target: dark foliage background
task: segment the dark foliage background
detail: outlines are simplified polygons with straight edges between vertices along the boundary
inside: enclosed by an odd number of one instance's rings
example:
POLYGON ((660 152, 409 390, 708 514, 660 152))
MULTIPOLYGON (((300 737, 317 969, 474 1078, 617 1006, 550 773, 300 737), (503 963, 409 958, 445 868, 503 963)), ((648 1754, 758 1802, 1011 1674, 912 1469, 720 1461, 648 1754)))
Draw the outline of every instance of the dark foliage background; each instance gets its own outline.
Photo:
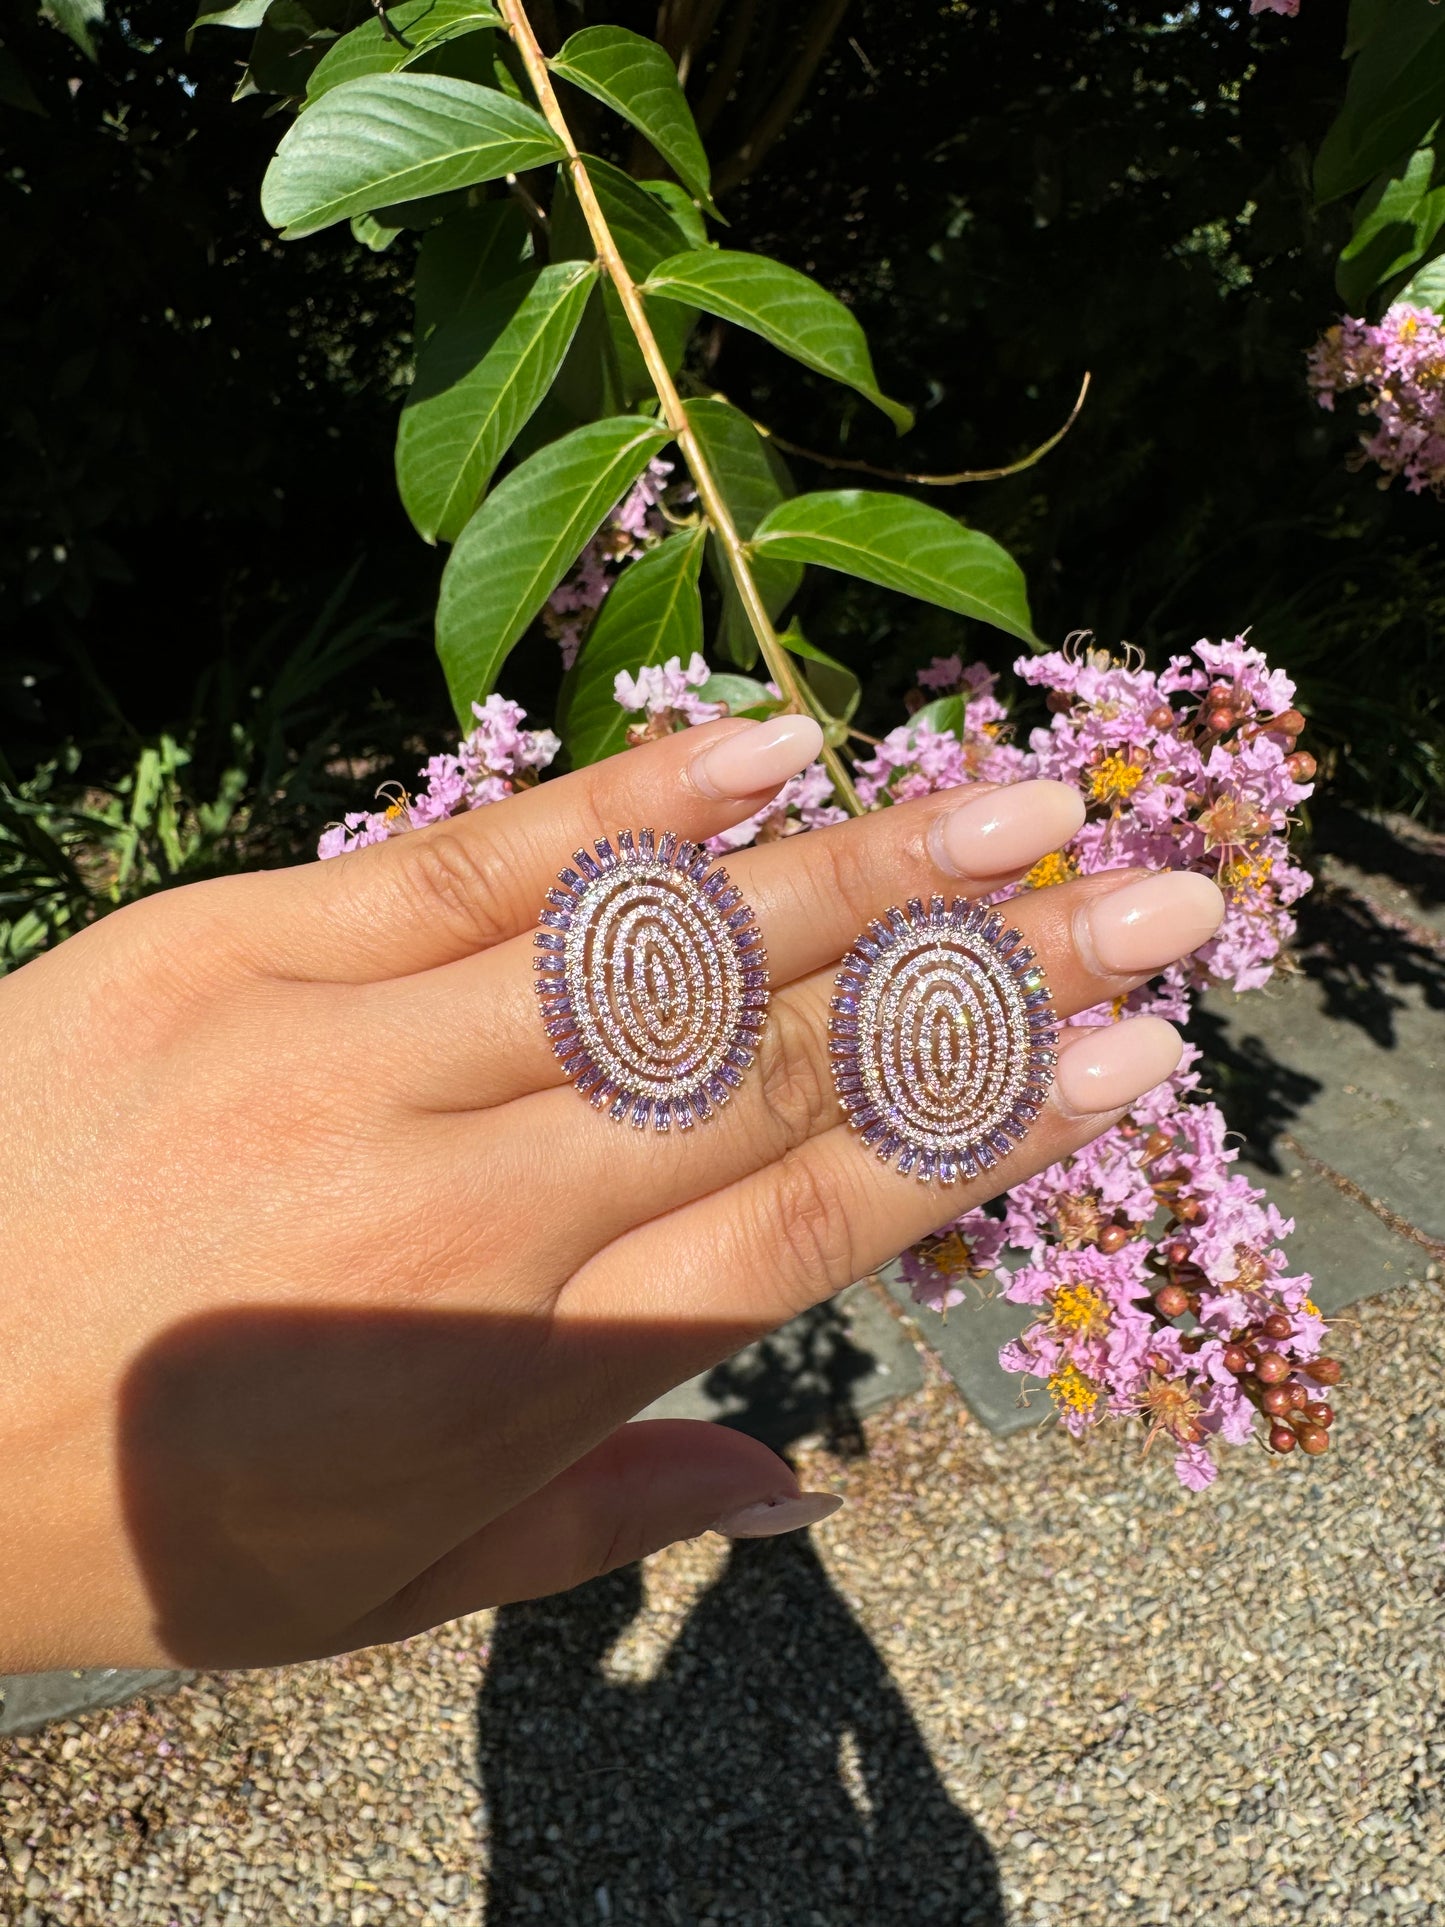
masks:
MULTIPOLYGON (((853 0, 796 119, 760 169, 726 195, 730 244, 776 253, 846 295, 868 328, 886 387, 921 406, 920 426, 905 442, 741 333, 705 335, 694 371, 801 446, 921 471, 992 465, 1020 456, 1064 419, 1086 368, 1094 380, 1083 416, 1058 451, 1017 478, 932 497, 998 535, 1025 563, 1043 635, 1084 627, 1159 654, 1243 626, 1299 676, 1338 789, 1356 799, 1440 815, 1445 736, 1438 702, 1442 510, 1349 470, 1355 424, 1315 410, 1303 385, 1303 351, 1338 309, 1331 278, 1345 216, 1311 209, 1307 162, 1342 97, 1343 0, 1313 0, 1292 23, 1246 11, 1082 0, 853 0)), ((3 38, 44 112, 2 103, 7 278, 0 318, 11 378, 0 392, 9 455, 0 487, 0 746, 17 774, 74 742, 85 781, 108 783, 164 731, 189 744, 197 795, 242 755, 276 854, 372 789, 381 767, 414 768, 414 739, 444 740, 448 708, 428 631, 440 559, 410 534, 390 480, 395 407, 407 374, 411 242, 372 255, 339 230, 286 246, 269 237, 256 196, 279 130, 260 100, 230 101, 247 37, 208 29, 188 52, 175 5, 141 0, 97 33, 97 66, 22 4, 6 9, 3 38), (343 609, 351 628, 294 674, 296 642, 354 565, 343 609)), ((869 723, 888 727, 920 655, 961 646, 1005 664, 1002 639, 853 586, 820 584, 804 615, 810 633, 865 673, 869 723)), ((508 687, 545 715, 556 684, 551 645, 542 640, 508 687)), ((713 135, 723 152, 768 56, 762 46, 713 135)), ((588 10, 648 30, 649 6, 588 10)), ((846 479, 796 460, 808 486, 846 479)))

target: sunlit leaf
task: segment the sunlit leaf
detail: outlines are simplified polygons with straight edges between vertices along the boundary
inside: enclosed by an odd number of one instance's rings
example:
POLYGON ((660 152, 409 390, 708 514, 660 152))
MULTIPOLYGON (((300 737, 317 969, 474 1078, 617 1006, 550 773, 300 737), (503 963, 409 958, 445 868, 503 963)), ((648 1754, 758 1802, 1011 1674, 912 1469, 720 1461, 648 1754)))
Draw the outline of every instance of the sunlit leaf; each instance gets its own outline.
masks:
POLYGON ((499 462, 549 389, 574 334, 596 278, 596 267, 587 262, 560 262, 492 290, 490 298, 441 323, 420 350, 413 385, 401 415, 396 452, 397 482, 408 515, 424 539, 454 541, 484 492, 499 462))
POLYGON ((562 148, 538 113, 496 91, 440 76, 395 73, 365 77, 330 90, 296 121, 283 138, 262 184, 262 212, 289 239, 309 234, 349 216, 527 170, 558 158, 562 148))
POLYGON ((806 275, 766 257, 743 252, 700 249, 660 262, 648 275, 643 292, 657 299, 680 300, 757 333, 799 362, 850 387, 881 409, 901 432, 912 426, 912 412, 879 390, 863 328, 845 306, 806 275))
POLYGON ((483 0, 407 0, 407 4, 388 9, 384 22, 379 16, 367 19, 335 42, 326 52, 307 82, 307 98, 310 102, 337 85, 369 74, 405 70, 446 42, 481 30, 502 25, 501 16, 483 0))
POLYGON ((1362 186, 1420 144, 1445 108, 1445 6, 1402 4, 1394 0, 1386 13, 1371 12, 1368 34, 1352 62, 1343 107, 1324 137, 1315 160, 1314 181, 1317 198, 1324 203, 1362 186))
POLYGON ((988 536, 964 527, 940 510, 899 495, 849 490, 800 496, 774 510, 755 531, 749 549, 760 558, 775 557, 837 570, 987 623, 1038 647, 1031 625, 1023 575, 1010 555, 988 536))
POLYGON ((804 661, 806 679, 820 705, 829 716, 845 723, 851 720, 861 699, 861 684, 855 672, 808 641, 795 620, 778 636, 784 647, 804 661))
POLYGON ((624 748, 629 718, 615 700, 615 676, 679 657, 685 666, 702 646, 702 613, 698 587, 705 531, 701 528, 670 537, 622 570, 589 630, 581 654, 564 682, 558 722, 575 767, 593 763, 624 748))
MULTIPOLYGON (((684 403, 686 414, 741 537, 748 538, 765 516, 796 492, 785 463, 738 409, 716 398, 698 398, 684 403)), ((714 542, 711 570, 719 585, 723 604, 718 637, 719 651, 744 668, 756 662, 757 643, 726 563, 714 542)), ((768 615, 775 620, 796 594, 803 577, 802 565, 759 555, 752 571, 768 615)))
POLYGON ((461 533, 444 571, 437 615, 437 648, 460 723, 470 725, 471 704, 489 694, 509 653, 604 518, 668 438, 668 430, 642 417, 619 417, 586 425, 548 445, 512 471, 483 502, 461 533))
POLYGON ((602 102, 639 130, 692 193, 710 206, 710 176, 706 154, 672 61, 659 44, 620 27, 593 26, 572 35, 549 64, 551 70, 602 102))

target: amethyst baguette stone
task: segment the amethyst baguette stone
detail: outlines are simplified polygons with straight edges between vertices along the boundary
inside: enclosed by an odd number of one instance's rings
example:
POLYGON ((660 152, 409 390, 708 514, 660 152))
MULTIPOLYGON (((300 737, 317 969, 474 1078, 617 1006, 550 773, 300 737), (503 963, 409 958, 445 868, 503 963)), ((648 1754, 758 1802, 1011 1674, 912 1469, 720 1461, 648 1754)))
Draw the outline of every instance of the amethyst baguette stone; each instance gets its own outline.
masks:
POLYGON ((876 1156, 917 1180, 949 1186, 992 1170, 1024 1139, 1044 1108, 1053 1074, 1058 1024, 1045 974, 1017 928, 987 905, 914 898, 879 917, 850 945, 830 999, 828 1049, 838 1095, 849 1123, 876 1156))
POLYGON ((685 1131, 710 1120, 742 1083, 761 1039, 768 998, 766 952, 750 911, 708 851, 674 833, 645 829, 596 840, 594 854, 578 849, 543 904, 534 941, 539 1011, 549 1043, 565 1075, 593 1107, 638 1130, 685 1131))

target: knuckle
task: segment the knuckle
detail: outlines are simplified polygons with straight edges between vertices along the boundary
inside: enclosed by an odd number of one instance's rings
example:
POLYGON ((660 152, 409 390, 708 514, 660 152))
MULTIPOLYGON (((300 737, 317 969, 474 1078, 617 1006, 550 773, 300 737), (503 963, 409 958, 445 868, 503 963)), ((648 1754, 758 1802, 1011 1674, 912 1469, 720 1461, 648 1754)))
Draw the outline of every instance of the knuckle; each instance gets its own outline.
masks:
POLYGON ((855 1279, 854 1242, 843 1189, 827 1167, 805 1154, 793 1154, 780 1161, 774 1172, 768 1194, 769 1223, 765 1228, 773 1269, 780 1277, 790 1302, 808 1305, 855 1279))
MULTIPOLYGON (((826 829, 818 840, 825 867, 817 881, 831 910, 841 907, 850 922, 860 931, 877 916, 883 906, 879 896, 880 874, 880 844, 877 834, 840 834, 826 829)), ((899 850, 896 843, 890 842, 887 851, 890 870, 897 874, 899 850)), ((836 827, 845 831, 856 828, 852 823, 836 827)))
POLYGON ((785 1149, 803 1143, 837 1120, 837 1105, 822 1047, 822 1035, 789 1000, 775 997, 759 1048, 759 1086, 767 1113, 777 1123, 785 1149))
POLYGON ((520 929, 511 899, 508 870, 485 838, 451 827, 440 827, 404 838, 397 847, 399 887, 406 901, 407 911, 448 932, 468 951, 492 948, 520 929))

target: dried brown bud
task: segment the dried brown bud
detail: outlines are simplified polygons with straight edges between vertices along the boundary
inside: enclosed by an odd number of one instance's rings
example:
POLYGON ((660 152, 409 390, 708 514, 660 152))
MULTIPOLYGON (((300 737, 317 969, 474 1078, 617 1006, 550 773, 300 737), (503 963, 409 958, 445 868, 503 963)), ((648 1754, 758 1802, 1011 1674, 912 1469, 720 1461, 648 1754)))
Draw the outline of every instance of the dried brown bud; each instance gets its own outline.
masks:
POLYGON ((1262 1328, 1265 1335, 1273 1340, 1284 1340, 1292 1336, 1294 1328, 1292 1319, 1285 1312, 1273 1312, 1265 1319, 1262 1328))
POLYGON ((1154 1295, 1154 1302, 1160 1313, 1166 1318, 1172 1319, 1181 1315, 1189 1308, 1189 1294, 1177 1284, 1169 1283, 1162 1286, 1154 1295))
POLYGON ((1298 1427, 1297 1434, 1299 1445, 1304 1452, 1311 1455, 1320 1455, 1329 1449, 1329 1433, 1324 1427, 1307 1423, 1298 1427))
POLYGON ((1060 690, 1051 690, 1046 700, 1048 709, 1055 714, 1061 714, 1066 713, 1072 708, 1074 699, 1070 693, 1060 690))
POLYGON ((1316 759, 1306 751, 1295 751, 1285 758, 1286 767, 1293 781, 1300 783, 1308 783, 1314 779, 1317 769, 1316 759))
POLYGON ((1267 1384, 1260 1401, 1261 1409, 1270 1416, 1283 1418, 1289 1411, 1292 1403, 1289 1388, 1281 1384, 1267 1384))
POLYGON ((1303 1376, 1318 1384, 1331 1386, 1339 1383, 1344 1374, 1341 1361, 1333 1357, 1321 1356, 1301 1366, 1300 1369, 1303 1376))
POLYGON ((1204 1333, 1192 1332, 1183 1336, 1180 1340, 1180 1348, 1182 1352, 1191 1355, 1197 1354, 1203 1348, 1205 1341, 1204 1333))
POLYGON ((1269 1435, 1269 1442, 1272 1449, 1279 1454, 1287 1454, 1295 1449, 1296 1439, 1294 1431, 1287 1425, 1277 1424, 1272 1426, 1269 1435))
POLYGON ((1193 1225, 1203 1222, 1206 1216, 1204 1207, 1198 1200, 1184 1196, 1174 1203, 1174 1214, 1182 1222, 1193 1225))
POLYGON ((1237 1375, 1243 1374, 1249 1370, 1250 1360, 1243 1348, 1237 1345, 1230 1345, 1225 1347, 1223 1354, 1223 1362, 1227 1370, 1237 1375))
POLYGON ((1097 1248, 1106 1254, 1114 1254, 1121 1250, 1130 1240, 1131 1234, 1126 1227, 1116 1224, 1108 1224, 1101 1229, 1096 1240, 1097 1248))
POLYGON ((1304 1407, 1305 1416, 1311 1423, 1327 1429, 1333 1424, 1336 1415, 1333 1408, 1327 1403, 1319 1401, 1307 1403, 1304 1407))
POLYGON ((1161 1131, 1154 1131, 1149 1134, 1143 1148, 1146 1160, 1153 1161, 1164 1155, 1172 1148, 1173 1140, 1168 1134, 1161 1131))
POLYGON ((1291 1368, 1289 1362, 1282 1354, 1274 1351, 1265 1351, 1260 1355, 1256 1368, 1257 1375, 1263 1383, 1270 1385, 1279 1383, 1289 1376, 1291 1368))

